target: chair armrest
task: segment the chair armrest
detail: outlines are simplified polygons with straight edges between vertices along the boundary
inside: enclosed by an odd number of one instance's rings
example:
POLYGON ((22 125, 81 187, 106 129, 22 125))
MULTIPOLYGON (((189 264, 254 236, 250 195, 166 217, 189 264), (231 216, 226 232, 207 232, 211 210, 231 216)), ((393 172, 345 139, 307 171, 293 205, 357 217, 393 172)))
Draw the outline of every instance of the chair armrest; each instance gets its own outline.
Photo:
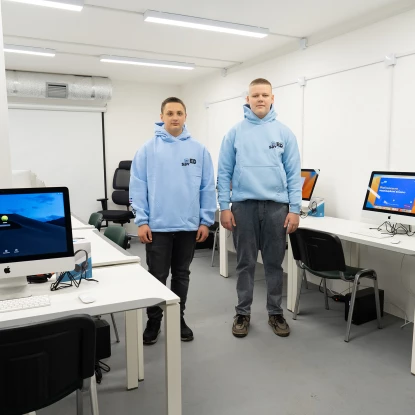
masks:
POLYGON ((108 210, 108 198, 100 198, 102 199, 97 199, 97 201, 101 202, 102 210, 108 210))

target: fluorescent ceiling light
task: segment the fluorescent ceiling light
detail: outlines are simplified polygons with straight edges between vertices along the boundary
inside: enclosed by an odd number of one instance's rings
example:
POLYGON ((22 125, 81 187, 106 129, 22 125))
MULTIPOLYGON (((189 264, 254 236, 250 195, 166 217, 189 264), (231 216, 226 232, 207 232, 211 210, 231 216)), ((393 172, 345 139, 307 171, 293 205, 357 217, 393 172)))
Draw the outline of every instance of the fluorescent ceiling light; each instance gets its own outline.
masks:
POLYGON ((148 10, 144 14, 144 19, 146 22, 150 22, 183 27, 217 32, 234 34, 251 37, 263 38, 269 35, 269 29, 251 26, 237 24, 187 16, 161 12, 148 10))
POLYGON ((194 69, 195 65, 193 64, 179 62, 156 60, 152 60, 136 58, 123 57, 107 55, 103 55, 99 58, 101 62, 115 63, 145 66, 169 68, 188 70, 194 69))
POLYGON ((10 1, 35 5, 48 7, 61 9, 73 11, 82 11, 84 4, 84 0, 7 0, 10 1))
POLYGON ((54 57, 55 55, 55 50, 35 47, 22 46, 12 45, 6 45, 5 43, 4 48, 4 52, 16 53, 21 54, 26 54, 42 56, 50 57, 54 57))

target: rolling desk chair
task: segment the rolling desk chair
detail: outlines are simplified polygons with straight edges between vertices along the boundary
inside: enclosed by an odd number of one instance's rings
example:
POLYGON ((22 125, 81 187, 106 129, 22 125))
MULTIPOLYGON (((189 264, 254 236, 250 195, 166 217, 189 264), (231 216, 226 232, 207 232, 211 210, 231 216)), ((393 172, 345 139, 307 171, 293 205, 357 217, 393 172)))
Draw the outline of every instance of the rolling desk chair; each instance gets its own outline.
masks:
POLYGON ((134 214, 130 211, 129 190, 130 172, 132 161, 120 161, 118 168, 114 171, 113 184, 114 191, 112 194, 112 200, 115 204, 126 207, 126 210, 108 210, 108 198, 96 199, 100 201, 102 206, 102 210, 98 212, 102 214, 107 227, 109 221, 123 225, 123 224, 131 222, 129 221, 134 218, 134 214))
POLYGON ((95 376, 95 342, 96 330, 94 322, 90 316, 84 315, 78 315, 39 323, 2 329, 0 331, 0 415, 18 415, 31 413, 51 405, 76 391, 77 405, 77 415, 83 415, 83 398, 82 393, 83 387, 87 384, 90 392, 92 411, 92 415, 99 415, 95 376))
POLYGON ((97 212, 96 213, 92 213, 90 216, 88 223, 89 224, 93 226, 99 231, 100 231, 102 224, 103 219, 103 215, 101 213, 97 212))
MULTIPOLYGON (((297 265, 302 271, 303 275, 307 271, 314 275, 323 279, 324 294, 325 300, 325 308, 329 309, 326 281, 327 279, 340 280, 353 283, 353 287, 346 330, 345 341, 349 341, 355 301, 360 278, 368 278, 373 280, 374 286, 378 328, 382 328, 379 294, 376 271, 369 269, 365 269, 347 266, 345 262, 343 249, 339 238, 335 235, 330 233, 308 229, 300 228, 295 232, 290 235, 290 239, 293 255, 297 265)), ((297 319, 301 290, 301 283, 298 288, 293 317, 295 321, 297 319)))

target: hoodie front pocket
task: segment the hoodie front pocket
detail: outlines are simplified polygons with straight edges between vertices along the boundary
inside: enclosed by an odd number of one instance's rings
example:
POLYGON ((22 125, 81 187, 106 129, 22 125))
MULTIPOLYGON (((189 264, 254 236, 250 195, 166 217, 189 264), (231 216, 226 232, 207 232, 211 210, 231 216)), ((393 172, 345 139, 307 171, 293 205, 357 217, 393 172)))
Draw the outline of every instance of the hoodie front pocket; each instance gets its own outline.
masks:
POLYGON ((276 194, 281 192, 285 189, 284 180, 282 176, 280 168, 277 166, 243 166, 239 182, 239 189, 243 196, 247 198, 253 198, 253 195, 257 195, 257 198, 266 199, 272 199, 276 194))
POLYGON ((192 174, 190 183, 191 183, 191 195, 190 201, 191 199, 190 206, 184 211, 188 214, 183 218, 185 222, 189 221, 197 226, 199 224, 200 208, 200 194, 201 178, 202 180, 201 174, 192 174))

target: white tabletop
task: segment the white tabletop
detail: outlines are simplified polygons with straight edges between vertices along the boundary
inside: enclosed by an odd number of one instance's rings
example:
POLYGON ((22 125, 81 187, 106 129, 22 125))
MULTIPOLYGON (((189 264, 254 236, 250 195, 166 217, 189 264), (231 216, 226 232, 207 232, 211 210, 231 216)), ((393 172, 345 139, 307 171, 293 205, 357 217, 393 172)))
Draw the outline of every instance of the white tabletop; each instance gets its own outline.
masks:
POLYGON ((392 238, 385 238, 379 239, 353 233, 352 232, 364 228, 368 229, 376 227, 376 225, 364 223, 358 221, 354 221, 330 217, 324 217, 320 218, 316 217, 309 217, 300 220, 300 227, 305 228, 313 229, 326 232, 330 232, 337 235, 340 239, 365 245, 409 255, 415 255, 415 234, 412 238, 406 235, 396 235, 392 238), (391 244, 392 240, 395 241, 399 240, 400 244, 391 244))
POLYGON ((73 230, 78 229, 94 229, 94 226, 87 224, 86 224, 78 218, 72 214, 71 217, 71 222, 72 228, 73 230))
POLYGON ((107 238, 96 229, 80 229, 76 230, 73 230, 73 239, 83 239, 91 243, 91 255, 93 268, 106 266, 140 262, 140 257, 132 255, 128 252, 107 238))
POLYGON ((158 304, 171 304, 179 302, 179 298, 165 286, 138 264, 129 264, 109 267, 97 268, 93 269, 93 278, 100 282, 83 281, 78 289, 74 286, 51 292, 49 283, 33 284, 29 286, 32 295, 50 295, 51 306, 21 310, 12 312, 0 313, 0 328, 49 320, 79 313, 83 313, 91 315, 98 315, 149 307, 158 304), (96 298, 95 302, 87 304, 82 303, 77 296, 85 292, 89 292, 96 298))

